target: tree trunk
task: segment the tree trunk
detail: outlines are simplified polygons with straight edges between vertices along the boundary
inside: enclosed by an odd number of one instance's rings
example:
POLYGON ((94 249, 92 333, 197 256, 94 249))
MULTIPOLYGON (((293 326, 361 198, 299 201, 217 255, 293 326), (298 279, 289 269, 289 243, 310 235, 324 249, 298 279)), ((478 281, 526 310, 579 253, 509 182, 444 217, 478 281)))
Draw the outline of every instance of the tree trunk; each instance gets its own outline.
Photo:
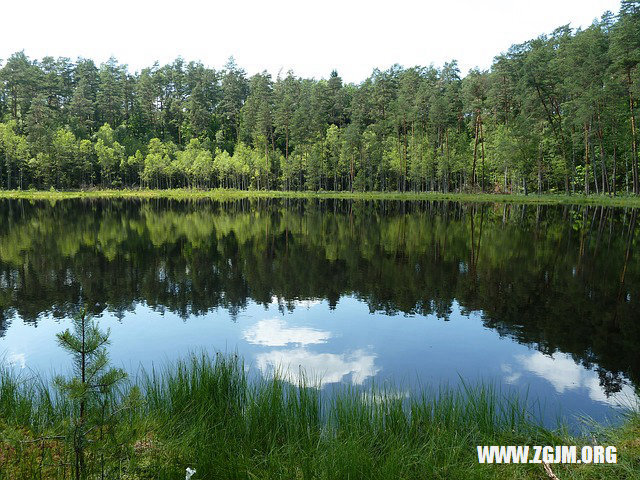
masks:
POLYGON ((627 69, 628 93, 629 97, 630 115, 632 135, 632 169, 633 189, 633 193, 636 194, 640 193, 640 188, 638 176, 638 157, 637 152, 636 131, 634 107, 634 101, 632 91, 631 69, 627 69))
POLYGON ((481 150, 482 165, 481 169, 482 175, 482 191, 484 194, 485 190, 485 152, 484 147, 483 128, 482 117, 480 117, 480 122, 479 127, 481 150))
POLYGON ((474 144, 473 160, 472 167, 472 176, 471 174, 472 189, 477 184, 476 177, 477 150, 478 144, 478 132, 479 128, 478 123, 478 115, 476 115, 475 130, 474 137, 475 135, 474 144))
MULTIPOLYGON (((615 196, 616 194, 616 186, 617 164, 617 156, 615 138, 615 132, 612 132, 612 138, 614 139, 613 144, 613 161, 612 184, 612 195, 615 196)), ((612 131, 614 128, 616 127, 612 127, 612 131)))
POLYGON ((608 177, 605 162, 605 157, 603 143, 603 133, 601 117, 600 113, 598 111, 598 134, 600 155, 601 165, 601 176, 602 188, 601 190, 604 195, 609 190, 608 185, 608 177))
POLYGON ((449 189, 448 175, 449 171, 449 154, 448 131, 448 127, 445 132, 446 155, 447 162, 444 174, 444 180, 443 178, 444 188, 444 193, 448 193, 449 189))
POLYGON ((11 190, 11 165, 8 153, 5 154, 7 173, 7 190, 11 190))
POLYGON ((289 129, 288 124, 285 131, 285 159, 287 162, 288 164, 289 150, 289 129))
POLYGON ((538 194, 539 196, 542 192, 542 149, 543 148, 539 147, 539 151, 538 160, 537 165, 538 163, 538 176, 537 174, 538 180, 538 194))
MULTIPOLYGON (((76 480, 81 480, 84 476, 84 461, 83 438, 83 428, 85 412, 85 401, 83 397, 80 402, 79 424, 77 428, 75 445, 76 461, 76 480)), ((82 324, 82 339, 81 362, 81 380, 83 387, 86 382, 86 358, 85 335, 86 326, 85 321, 86 317, 83 311, 81 320, 82 324)))
POLYGON ((269 162, 269 157, 268 142, 265 138, 265 145, 266 165, 266 188, 268 191, 270 187, 269 178, 270 169, 269 162))
POLYGON ((508 177, 507 173, 508 173, 507 167, 505 165, 504 174, 504 193, 508 192, 507 191, 508 177))
POLYGON ((589 153, 588 130, 588 125, 586 122, 584 125, 584 136, 585 158, 584 183, 584 191, 585 195, 589 195, 589 153))
POLYGON ((353 152, 350 157, 350 191, 353 192, 354 169, 354 163, 353 152))

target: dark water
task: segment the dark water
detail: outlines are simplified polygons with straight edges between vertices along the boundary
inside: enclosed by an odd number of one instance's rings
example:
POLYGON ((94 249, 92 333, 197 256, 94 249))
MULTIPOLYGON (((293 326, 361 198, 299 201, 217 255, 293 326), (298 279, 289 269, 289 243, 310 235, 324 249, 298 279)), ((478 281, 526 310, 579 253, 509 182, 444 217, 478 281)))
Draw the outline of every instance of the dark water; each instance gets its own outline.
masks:
POLYGON ((585 414, 601 420, 613 413, 615 405, 636 402, 634 391, 640 383, 640 260, 635 250, 639 241, 637 210, 612 208, 461 204, 452 202, 380 202, 257 200, 222 203, 159 201, 64 201, 55 204, 0 200, 0 354, 15 367, 47 372, 63 369, 69 360, 55 342, 54 334, 70 325, 68 319, 84 303, 111 329, 113 361, 134 373, 140 365, 163 364, 200 348, 240 352, 252 370, 268 376, 277 368, 287 369, 294 381, 301 369, 329 386, 342 383, 386 385, 401 397, 418 388, 478 380, 496 382, 503 388, 527 391, 530 399, 539 399, 547 419, 585 414))

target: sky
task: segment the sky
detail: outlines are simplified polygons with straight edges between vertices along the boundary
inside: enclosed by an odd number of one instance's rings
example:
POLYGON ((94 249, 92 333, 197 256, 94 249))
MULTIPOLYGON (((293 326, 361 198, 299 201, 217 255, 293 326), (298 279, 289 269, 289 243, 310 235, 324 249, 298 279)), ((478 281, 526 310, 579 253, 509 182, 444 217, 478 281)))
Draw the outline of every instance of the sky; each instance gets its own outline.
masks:
POLYGON ((521 43, 565 24, 576 27, 586 27, 607 10, 617 13, 620 0, 442 0, 438 1, 394 0, 325 0, 317 2, 300 0, 228 0, 223 2, 195 0, 113 0, 106 2, 92 2, 85 0, 20 0, 3 5, 0 32, 0 60, 21 49, 34 60, 45 56, 86 57, 101 63, 113 55, 132 72, 150 66, 156 61, 165 65, 180 55, 186 60, 198 60, 213 68, 221 68, 231 55, 249 75, 266 70, 274 76, 292 69, 296 75, 308 78, 326 78, 334 68, 346 82, 360 83, 376 68, 385 69, 396 63, 406 67, 433 64, 437 66, 456 58, 463 76, 472 67, 489 68, 494 56, 507 50, 512 44, 521 43))

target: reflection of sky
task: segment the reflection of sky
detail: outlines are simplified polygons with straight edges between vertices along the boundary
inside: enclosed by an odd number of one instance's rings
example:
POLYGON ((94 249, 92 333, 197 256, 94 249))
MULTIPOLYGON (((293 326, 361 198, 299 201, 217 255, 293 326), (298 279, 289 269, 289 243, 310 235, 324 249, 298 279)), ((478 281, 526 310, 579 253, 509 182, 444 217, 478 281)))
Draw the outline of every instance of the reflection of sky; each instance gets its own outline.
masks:
POLYGON ((515 384, 522 380, 523 373, 530 373, 549 382, 558 394, 562 394, 568 391, 584 389, 592 400, 613 405, 628 405, 628 400, 634 397, 634 389, 628 384, 623 385, 621 391, 608 397, 601 386, 599 378, 596 372, 585 368, 574 361, 571 356, 563 353, 557 353, 552 356, 545 355, 537 351, 528 354, 516 355, 514 364, 505 364, 501 367, 506 374, 505 381, 511 384, 515 384))
MULTIPOLYGON (((349 374, 353 384, 362 384, 364 380, 375 375, 379 370, 375 365, 375 356, 361 349, 344 354, 314 352, 303 346, 326 343, 332 337, 330 332, 302 326, 290 326, 280 318, 262 319, 244 330, 243 337, 250 344, 269 347, 283 347, 296 344, 300 347, 279 349, 258 353, 255 358, 257 367, 264 376, 271 376, 276 372, 288 381, 297 384, 302 380, 315 384, 319 383, 324 384, 341 382, 349 374)), ((318 303, 303 305, 308 309, 319 304, 318 303)))
POLYGON ((288 302, 278 298, 275 295, 272 299, 272 305, 277 305, 281 303, 289 305, 289 304, 297 308, 304 308, 308 309, 316 306, 322 303, 322 299, 306 299, 302 300, 298 299, 294 300, 288 302))
POLYGON ((302 380, 312 384, 325 384, 341 382, 350 374, 350 382, 359 386, 367 379, 376 375, 380 369, 375 366, 375 355, 369 354, 365 351, 360 349, 346 354, 324 353, 315 353, 304 348, 274 350, 255 355, 258 369, 265 375, 271 375, 275 372, 282 373, 284 378, 296 385, 302 380))
POLYGON ((22 369, 26 368, 26 357, 25 353, 17 353, 13 352, 6 355, 6 361, 8 365, 22 369))
POLYGON ((260 320, 254 325, 245 330, 243 336, 246 341, 252 344, 276 347, 291 344, 296 344, 305 345, 326 343, 331 336, 330 332, 315 329, 307 327, 288 327, 284 321, 278 318, 260 320))
MULTIPOLYGON (((616 403, 617 398, 607 398, 599 384, 597 374, 576 363, 570 356, 560 353, 547 356, 483 326, 478 314, 463 315, 454 303, 449 322, 433 317, 371 314, 367 305, 351 297, 343 297, 332 311, 326 301, 298 301, 293 312, 280 310, 277 300, 265 306, 253 303, 233 318, 223 308, 185 321, 171 313, 161 314, 141 305, 121 320, 106 312, 100 320, 101 326, 111 328, 110 354, 114 364, 134 373, 141 365, 146 367, 166 365, 194 350, 239 352, 250 370, 269 376, 276 371, 287 371, 289 380, 297 382, 302 374, 310 381, 320 380, 324 385, 342 382, 358 385, 390 385, 399 393, 442 384, 457 385, 461 380, 497 382, 505 389, 527 390, 529 399, 539 399, 548 411, 545 417, 552 421, 560 404, 565 415, 586 414, 600 420, 611 411, 609 405, 616 403)), ((15 318, 0 341, 0 357, 17 368, 24 367, 45 373, 67 369, 71 359, 56 345, 55 334, 69 326, 70 322, 44 318, 34 327, 15 318)), ((621 394, 632 396, 632 388, 626 385, 621 394)))

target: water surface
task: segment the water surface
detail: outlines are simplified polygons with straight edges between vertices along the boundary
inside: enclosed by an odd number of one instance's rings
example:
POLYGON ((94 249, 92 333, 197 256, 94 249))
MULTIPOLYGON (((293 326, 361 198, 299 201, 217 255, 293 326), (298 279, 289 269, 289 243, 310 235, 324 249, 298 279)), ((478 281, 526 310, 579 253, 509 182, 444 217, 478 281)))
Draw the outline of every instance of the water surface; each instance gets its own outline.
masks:
POLYGON ((277 369, 286 369, 292 382, 303 372, 329 387, 347 383, 363 388, 385 384, 401 397, 425 387, 488 380, 507 390, 518 390, 539 401, 549 422, 559 414, 571 419, 586 414, 601 420, 613 414, 615 405, 632 402, 640 377, 640 263, 633 250, 638 241, 637 210, 593 207, 464 204, 452 202, 358 202, 331 200, 147 201, 68 200, 56 203, 0 200, 0 352, 12 366, 42 372, 61 371, 70 361, 55 342, 55 333, 69 326, 69 318, 84 304, 111 330, 113 361, 133 373, 141 366, 165 364, 196 350, 240 352, 251 370, 267 377, 277 369))

